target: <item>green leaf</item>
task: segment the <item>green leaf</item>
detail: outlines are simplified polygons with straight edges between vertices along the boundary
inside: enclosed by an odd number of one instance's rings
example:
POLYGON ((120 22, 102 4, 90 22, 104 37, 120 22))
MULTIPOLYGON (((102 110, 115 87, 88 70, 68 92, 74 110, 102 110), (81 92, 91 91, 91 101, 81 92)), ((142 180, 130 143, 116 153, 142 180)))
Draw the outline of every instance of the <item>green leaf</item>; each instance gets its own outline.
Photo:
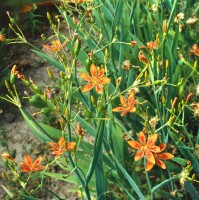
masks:
POLYGON ((46 143, 50 141, 53 141, 48 135, 42 127, 35 121, 33 117, 28 114, 23 108, 20 108, 20 111, 25 120, 33 132, 36 137, 42 141, 46 143))
POLYGON ((35 50, 32 50, 32 51, 42 58, 49 62, 51 64, 55 67, 59 69, 59 70, 64 72, 64 68, 63 65, 62 65, 57 61, 51 57, 45 54, 35 50))
POLYGON ((50 126, 43 123, 39 123, 39 124, 42 128, 44 131, 45 129, 45 131, 50 137, 58 139, 61 138, 62 134, 61 130, 55 128, 50 126))
POLYGON ((141 200, 145 200, 145 197, 144 196, 137 185, 134 181, 129 175, 119 162, 118 162, 116 158, 115 160, 118 167, 121 171, 124 176, 127 180, 134 190, 135 192, 141 200))

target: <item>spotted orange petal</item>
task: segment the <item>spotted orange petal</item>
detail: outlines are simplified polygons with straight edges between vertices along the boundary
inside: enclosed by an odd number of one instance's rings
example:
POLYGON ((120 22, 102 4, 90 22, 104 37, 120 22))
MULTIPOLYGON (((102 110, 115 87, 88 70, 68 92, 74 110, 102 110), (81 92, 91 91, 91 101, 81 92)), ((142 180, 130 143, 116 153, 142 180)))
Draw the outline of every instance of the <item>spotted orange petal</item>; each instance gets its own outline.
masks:
POLYGON ((146 165, 146 171, 150 171, 154 166, 154 164, 149 162, 147 162, 146 165))
POLYGON ((130 111, 131 113, 136 111, 136 107, 132 107, 129 109, 129 113, 130 111))
POLYGON ((92 63, 90 67, 90 72, 92 76, 97 77, 97 67, 92 63))
POLYGON ((50 149, 50 150, 54 150, 59 148, 57 143, 52 142, 48 142, 49 145, 53 147, 51 148, 50 149))
POLYGON ((156 144, 155 143, 157 140, 158 134, 153 134, 152 136, 151 134, 148 138, 147 144, 148 146, 152 146, 156 144))
POLYGON ((70 142, 67 144, 67 148, 69 152, 70 151, 74 149, 76 144, 75 142, 70 142))
POLYGON ((83 85, 82 92, 87 92, 91 90, 95 85, 94 83, 88 83, 90 84, 86 84, 84 87, 83 85))
POLYGON ((113 108, 112 111, 115 112, 124 112, 125 110, 125 108, 123 107, 115 107, 117 108, 113 108))
POLYGON ((126 114, 130 111, 126 110, 125 111, 121 113, 121 116, 127 115, 126 114))
POLYGON ((110 81, 111 80, 107 77, 102 77, 104 78, 101 78, 99 82, 101 82, 99 83, 104 85, 109 83, 110 81))
POLYGON ((81 73, 80 76, 83 80, 91 82, 89 81, 92 81, 92 77, 89 75, 85 73, 81 73))
POLYGON ((148 162, 155 164, 155 159, 153 153, 147 149, 145 151, 145 155, 148 162))
POLYGON ((161 160, 168 160, 173 158, 175 156, 173 154, 169 153, 160 153, 162 154, 157 154, 156 157, 161 160))
POLYGON ((45 166, 39 166, 35 168, 35 171, 39 171, 45 169, 47 167, 45 166))
POLYGON ((99 95, 100 94, 103 92, 102 86, 99 84, 97 84, 96 87, 96 91, 99 95))
POLYGON ((31 168, 26 164, 22 162, 20 162, 20 165, 22 169, 21 171, 24 172, 30 172, 31 170, 31 168))
POLYGON ((126 98, 122 95, 120 95, 120 101, 123 107, 127 106, 126 98))
POLYGON ((98 73, 97 77, 100 78, 102 78, 104 74, 105 70, 104 68, 101 68, 98 73))
POLYGON ((146 144, 146 137, 144 133, 145 132, 140 131, 138 135, 138 138, 141 144, 146 144))
POLYGON ((127 141, 130 146, 135 149, 140 149, 142 146, 140 143, 134 140, 129 140, 127 141))
POLYGON ((33 165, 34 167, 38 167, 42 160, 42 157, 41 156, 39 157, 35 160, 33 165))
POLYGON ((163 143, 159 145, 160 149, 160 152, 164 151, 166 147, 166 143, 163 143))
POLYGON ((141 150, 139 151, 138 151, 134 157, 134 160, 137 161, 143 158, 144 154, 144 152, 145 151, 141 150))
POLYGON ((163 169, 166 169, 166 166, 163 161, 162 161, 158 159, 156 159, 156 162, 159 167, 163 169))
POLYGON ((27 165, 30 166, 32 165, 32 160, 30 156, 28 155, 24 155, 24 160, 27 165))
POLYGON ((160 151, 160 147, 153 145, 155 146, 148 146, 148 149, 154 153, 159 153, 160 151))

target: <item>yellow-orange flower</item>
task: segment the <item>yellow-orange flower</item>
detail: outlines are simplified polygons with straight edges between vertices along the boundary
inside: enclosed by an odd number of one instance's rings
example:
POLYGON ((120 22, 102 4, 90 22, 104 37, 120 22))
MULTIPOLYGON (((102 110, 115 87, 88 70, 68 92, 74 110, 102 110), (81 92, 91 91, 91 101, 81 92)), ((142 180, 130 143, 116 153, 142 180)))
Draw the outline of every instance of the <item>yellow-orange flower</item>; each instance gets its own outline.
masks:
POLYGON ((64 138, 65 137, 61 137, 57 143, 53 142, 49 142, 49 144, 52 148, 49 149, 52 150, 52 153, 55 157, 55 159, 59 157, 65 152, 67 148, 66 146, 66 142, 64 138))
POLYGON ((147 44, 147 48, 150 49, 156 49, 159 45, 159 44, 158 40, 154 40, 156 41, 152 41, 145 43, 147 44))
POLYGON ((134 155, 134 160, 137 161, 141 159, 145 156, 147 161, 147 165, 146 168, 148 168, 148 165, 152 163, 153 164, 155 164, 155 158, 153 153, 159 153, 160 151, 160 147, 156 146, 155 143, 157 140, 158 134, 149 135, 148 138, 147 143, 146 141, 146 137, 143 131, 140 131, 138 135, 139 142, 135 141, 136 140, 131 140, 127 141, 129 145, 133 148, 138 150, 135 156, 134 155))
POLYGON ((49 142, 49 144, 52 148, 49 149, 52 150, 52 154, 56 157, 54 157, 55 159, 61 156, 66 150, 70 151, 73 150, 76 144, 75 142, 70 142, 67 144, 64 138, 65 137, 61 137, 57 143, 53 142, 49 142))
POLYGON ((43 44, 42 46, 50 51, 58 52, 65 46, 68 41, 67 39, 62 45, 61 42, 59 40, 55 40, 50 43, 53 45, 49 45, 43 44))
POLYGON ((14 161, 14 158, 8 153, 4 152, 4 154, 3 152, 1 156, 5 159, 7 159, 11 161, 14 161))
POLYGON ((131 91, 128 97, 128 101, 123 95, 120 95, 120 100, 122 107, 117 107, 112 109, 113 112, 122 112, 121 115, 122 116, 126 115, 128 112, 132 113, 136 111, 136 109, 135 105, 137 104, 138 100, 134 98, 135 94, 134 91, 131 91))
POLYGON ((105 72, 105 69, 103 68, 99 69, 93 64, 92 63, 90 67, 90 71, 91 77, 89 74, 83 73, 80 74, 81 78, 84 79, 84 80, 90 82, 84 86, 83 85, 82 92, 87 92, 91 90, 92 88, 96 87, 96 92, 99 94, 101 94, 103 90, 102 89, 103 85, 105 85, 109 83, 110 81, 111 80, 107 77, 103 77, 105 72))
POLYGON ((146 57, 142 51, 140 51, 138 55, 139 61, 141 62, 145 62, 143 63, 148 64, 148 61, 146 57))
MULTIPOLYGON (((166 146, 166 143, 163 143, 159 145, 160 149, 160 152, 159 153, 155 153, 153 154, 155 159, 155 162, 160 168, 165 169, 166 169, 166 165, 165 164, 162 160, 168 160, 173 158, 174 157, 173 154, 167 152, 161 153, 161 152, 165 150, 166 146)), ((151 170, 154 166, 154 163, 148 162, 147 161, 146 167, 146 171, 147 171, 151 170)))
POLYGON ((28 155, 24 155, 24 161, 26 162, 20 162, 20 166, 22 167, 22 172, 33 172, 42 170, 46 168, 46 166, 39 166, 42 160, 42 157, 39 157, 33 162, 30 156, 28 155))
POLYGON ((67 145, 68 152, 69 151, 71 151, 75 148, 76 144, 75 142, 69 142, 67 145))
POLYGON ((197 56, 199 56, 199 48, 195 43, 192 48, 193 49, 193 53, 197 56))

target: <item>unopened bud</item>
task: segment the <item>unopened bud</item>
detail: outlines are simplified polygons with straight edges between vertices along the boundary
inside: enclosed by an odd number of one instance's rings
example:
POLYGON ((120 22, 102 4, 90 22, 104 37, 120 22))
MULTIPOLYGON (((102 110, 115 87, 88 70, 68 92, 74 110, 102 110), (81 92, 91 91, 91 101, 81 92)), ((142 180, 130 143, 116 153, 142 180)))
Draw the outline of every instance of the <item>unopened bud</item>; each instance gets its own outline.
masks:
POLYGON ((4 35, 2 34, 0 34, 0 41, 3 41, 1 42, 6 41, 6 39, 4 35))
POLYGON ((83 133, 83 131, 80 123, 78 123, 77 126, 77 131, 79 136, 82 137, 83 133))
POLYGON ((68 118, 69 116, 69 111, 67 107, 65 110, 65 117, 68 118))
POLYGON ((173 126, 172 125, 174 121, 175 117, 174 115, 170 117, 168 123, 169 126, 173 126))
POLYGON ((162 96, 162 104, 165 104, 165 98, 166 97, 162 96))
POLYGON ((189 93, 186 99, 186 102, 188 102, 192 96, 193 94, 194 93, 189 93))
POLYGON ((167 31, 167 21, 165 19, 163 22, 163 30, 165 34, 167 31))
POLYGON ((54 77, 52 71, 48 68, 47 67, 47 72, 50 79, 53 79, 54 77))
POLYGON ((47 16, 48 20, 52 21, 51 20, 51 17, 49 12, 47 12, 47 16))
POLYGON ((116 81, 116 86, 120 85, 122 78, 123 77, 118 77, 116 81))
POLYGON ((171 108, 172 109, 174 109, 176 103, 178 99, 179 98, 175 97, 172 103, 171 108))
POLYGON ((10 89, 10 86, 8 81, 6 80, 5 79, 5 84, 7 89, 10 89))
POLYGON ((168 69, 169 63, 168 58, 166 61, 166 66, 165 64, 166 67, 166 71, 168 69))
POLYGON ((90 99, 91 99, 92 104, 95 104, 95 101, 94 96, 91 95, 90 99))

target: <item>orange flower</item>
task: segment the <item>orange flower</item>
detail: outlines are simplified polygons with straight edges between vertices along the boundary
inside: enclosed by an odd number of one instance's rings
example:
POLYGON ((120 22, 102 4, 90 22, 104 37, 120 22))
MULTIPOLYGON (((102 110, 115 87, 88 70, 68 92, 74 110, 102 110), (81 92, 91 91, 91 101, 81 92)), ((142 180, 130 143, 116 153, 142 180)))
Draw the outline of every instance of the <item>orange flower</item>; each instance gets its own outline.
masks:
POLYGON ((76 144, 75 142, 70 142, 67 144, 67 148, 69 152, 70 151, 74 149, 76 144))
POLYGON ((89 83, 84 86, 83 85, 82 92, 87 92, 89 91, 96 86, 96 90, 98 94, 101 94, 103 90, 102 91, 102 86, 108 84, 110 81, 111 80, 107 77, 103 77, 104 75, 105 69, 103 68, 99 69, 93 64, 91 64, 90 68, 90 72, 91 76, 85 73, 82 73, 80 74, 81 78, 85 80, 86 81, 91 82, 89 83))
POLYGON ((22 172, 32 172, 39 171, 45 169, 45 166, 39 166, 42 160, 42 157, 37 158, 34 162, 32 160, 30 156, 26 155, 24 155, 24 161, 26 162, 20 162, 20 166, 22 167, 22 172))
POLYGON ((3 152, 1 156, 5 159, 7 159, 11 161, 14 161, 14 158, 8 153, 4 152, 4 154, 3 152))
MULTIPOLYGON (((166 143, 163 143, 159 145, 160 149, 160 152, 159 153, 155 153, 154 155, 155 161, 158 166, 163 169, 166 169, 166 166, 162 160, 168 160, 173 158, 174 157, 173 154, 165 152, 166 153, 160 153, 165 150, 166 146, 166 143)), ((148 162, 147 161, 146 167, 146 171, 147 171, 151 170, 154 166, 154 163, 148 162)))
POLYGON ((124 96, 120 95, 120 101, 122 105, 122 107, 117 107, 112 109, 113 112, 122 112, 121 115, 122 116, 127 115, 125 114, 129 112, 131 113, 136 111, 135 103, 136 105, 138 101, 138 100, 134 98, 135 93, 133 92, 135 91, 131 91, 128 97, 128 101, 124 96))
MULTIPOLYGON (((134 141, 136 140, 131 140, 127 141, 129 145, 133 148, 138 150, 134 158, 135 161, 137 161, 143 158, 143 156, 145 156, 147 160, 147 163, 148 165, 152 163, 153 164, 155 164, 155 158, 153 154, 154 153, 159 153, 160 151, 160 147, 156 146, 155 143, 157 139, 158 135, 158 134, 149 135, 148 137, 148 141, 146 143, 146 137, 144 133, 144 132, 140 131, 138 135, 138 138, 140 142, 134 141)), ((148 168, 148 166, 145 167, 148 168)))
POLYGON ((51 46, 49 45, 43 44, 42 46, 47 49, 51 51, 58 52, 65 46, 68 41, 68 38, 62 45, 61 42, 59 40, 55 40, 51 42, 52 45, 51 46))
POLYGON ((148 64, 148 61, 146 57, 142 51, 140 51, 138 55, 139 60, 140 62, 144 62, 144 63, 148 64))
POLYGON ((193 53, 197 56, 199 56, 199 49, 197 45, 195 43, 192 48, 193 49, 193 53))
POLYGON ((61 137, 57 143, 51 142, 49 142, 49 145, 53 147, 49 150, 52 150, 52 154, 55 155, 55 159, 62 155, 66 150, 66 142, 64 138, 65 137, 61 137))
POLYGON ((154 40, 156 41, 152 41, 145 43, 147 44, 147 48, 150 49, 156 49, 159 45, 159 44, 158 40, 154 40))

